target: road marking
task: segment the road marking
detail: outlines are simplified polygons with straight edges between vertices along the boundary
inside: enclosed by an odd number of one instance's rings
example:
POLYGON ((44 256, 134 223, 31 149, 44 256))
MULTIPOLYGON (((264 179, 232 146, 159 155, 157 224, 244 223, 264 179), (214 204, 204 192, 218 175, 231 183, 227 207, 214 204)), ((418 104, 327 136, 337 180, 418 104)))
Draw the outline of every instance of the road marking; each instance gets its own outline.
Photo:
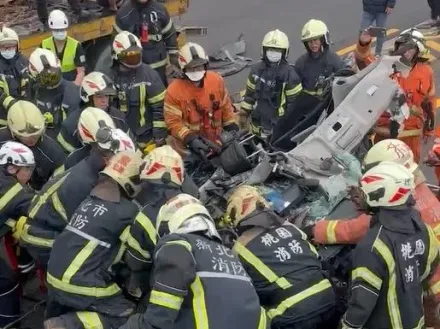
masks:
MULTIPOLYGON (((342 56, 347 54, 356 49, 357 43, 352 45, 341 49, 336 52, 339 56, 342 56)), ((398 31, 399 33, 399 29, 390 29, 386 31, 387 37, 388 37, 397 33, 398 31)), ((374 42, 376 39, 377 38, 373 38, 372 42, 374 42)))
POLYGON ((437 42, 432 40, 428 40, 426 43, 428 47, 433 49, 437 51, 438 52, 440 52, 440 43, 437 42))
POLYGON ((439 108, 440 106, 440 98, 437 98, 436 103, 436 107, 439 108))

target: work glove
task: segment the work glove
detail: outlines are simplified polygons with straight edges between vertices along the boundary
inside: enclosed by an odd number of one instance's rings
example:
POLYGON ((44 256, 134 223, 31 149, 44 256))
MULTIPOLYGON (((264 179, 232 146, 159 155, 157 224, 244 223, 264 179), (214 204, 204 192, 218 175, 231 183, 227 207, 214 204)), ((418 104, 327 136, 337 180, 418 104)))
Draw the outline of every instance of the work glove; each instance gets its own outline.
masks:
POLYGON ((154 150, 157 146, 155 142, 156 141, 149 141, 145 147, 143 148, 142 153, 145 155, 149 154, 150 152, 154 150))
POLYGON ((248 111, 241 109, 238 114, 239 116, 239 127, 241 130, 248 131, 249 129, 249 115, 248 111))
POLYGON ((14 238, 16 241, 20 240, 25 225, 28 219, 29 218, 25 216, 21 216, 16 223, 14 229, 13 227, 13 232, 12 234, 14 238))
POLYGON ((53 127, 54 123, 54 118, 52 114, 53 113, 47 112, 46 111, 43 115, 47 126, 49 127, 53 127))
POLYGON ((207 153, 210 151, 208 146, 203 142, 203 140, 198 137, 194 138, 187 144, 192 152, 201 157, 204 161, 208 161, 207 158, 207 153))

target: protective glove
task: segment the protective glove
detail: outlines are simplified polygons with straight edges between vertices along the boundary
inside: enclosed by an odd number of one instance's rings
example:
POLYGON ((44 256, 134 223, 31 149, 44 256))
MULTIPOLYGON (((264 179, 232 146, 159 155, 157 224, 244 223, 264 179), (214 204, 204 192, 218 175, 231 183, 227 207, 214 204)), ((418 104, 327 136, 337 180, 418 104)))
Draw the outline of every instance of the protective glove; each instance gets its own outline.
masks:
POLYGON ((166 142, 165 138, 154 138, 154 142, 156 146, 156 147, 160 147, 165 145, 166 143, 166 142))
POLYGON ((25 216, 21 216, 16 223, 14 228, 12 236, 13 234, 14 239, 18 241, 20 238, 24 229, 24 227, 28 219, 29 218, 25 216))
POLYGON ((261 132, 262 130, 261 126, 259 126, 255 125, 252 121, 249 126, 250 129, 249 130, 251 133, 257 136, 261 136, 261 132))
POLYGON ((205 161, 207 161, 207 153, 209 152, 209 148, 203 141, 203 140, 198 137, 196 137, 189 142, 188 145, 192 152, 199 156, 205 161))
POLYGON ((248 131, 249 129, 249 115, 248 111, 241 109, 238 114, 239 116, 239 127, 241 130, 248 131))
POLYGON ((50 127, 54 125, 54 118, 52 114, 53 113, 47 112, 46 111, 43 115, 46 123, 46 125, 50 127))

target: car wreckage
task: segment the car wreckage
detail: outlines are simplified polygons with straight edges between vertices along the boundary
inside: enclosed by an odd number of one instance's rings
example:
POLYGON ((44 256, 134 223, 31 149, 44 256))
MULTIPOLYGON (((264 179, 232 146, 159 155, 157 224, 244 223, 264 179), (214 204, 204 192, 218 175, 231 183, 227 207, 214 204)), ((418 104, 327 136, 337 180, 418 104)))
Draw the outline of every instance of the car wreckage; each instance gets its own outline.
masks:
MULTIPOLYGON (((231 245, 236 236, 233 230, 224 224, 223 218, 228 197, 234 188, 242 184, 257 186, 276 212, 299 227, 310 225, 323 218, 348 218, 358 216, 357 211, 347 196, 347 186, 357 185, 362 174, 360 160, 366 152, 366 136, 377 120, 387 110, 392 119, 401 123, 409 114, 409 109, 402 99, 403 92, 390 76, 397 71, 405 75, 410 71, 398 56, 383 56, 365 69, 356 73, 352 70, 344 70, 322 81, 324 91, 320 99, 306 94, 298 96, 293 107, 289 110, 278 135, 265 140, 247 133, 239 135, 225 134, 222 138, 222 148, 212 145, 213 153, 205 162, 198 159, 186 163, 187 175, 192 178, 190 187, 198 189, 199 198, 206 205, 219 227, 219 231, 227 245, 231 245)), ((352 246, 316 246, 325 269, 338 291, 343 308, 346 304, 352 246)), ((31 328, 39 326, 43 320, 44 300, 32 298, 27 294, 24 308, 29 310, 17 321, 31 328)), ((34 292, 39 289, 33 285, 34 292)))

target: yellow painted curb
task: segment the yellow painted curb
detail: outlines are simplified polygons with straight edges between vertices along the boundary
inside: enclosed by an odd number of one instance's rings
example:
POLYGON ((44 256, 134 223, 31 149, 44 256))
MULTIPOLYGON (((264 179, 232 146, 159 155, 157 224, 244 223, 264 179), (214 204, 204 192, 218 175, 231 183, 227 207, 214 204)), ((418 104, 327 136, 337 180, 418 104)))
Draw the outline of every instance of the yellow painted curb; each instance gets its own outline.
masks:
MULTIPOLYGON (((357 43, 356 43, 352 45, 341 49, 336 52, 339 56, 345 55, 352 51, 356 49, 356 47, 357 43)), ((399 29, 390 29, 386 31, 388 37, 397 33, 398 31, 399 33, 399 29)), ((373 43, 376 39, 377 38, 373 38, 373 43)))

